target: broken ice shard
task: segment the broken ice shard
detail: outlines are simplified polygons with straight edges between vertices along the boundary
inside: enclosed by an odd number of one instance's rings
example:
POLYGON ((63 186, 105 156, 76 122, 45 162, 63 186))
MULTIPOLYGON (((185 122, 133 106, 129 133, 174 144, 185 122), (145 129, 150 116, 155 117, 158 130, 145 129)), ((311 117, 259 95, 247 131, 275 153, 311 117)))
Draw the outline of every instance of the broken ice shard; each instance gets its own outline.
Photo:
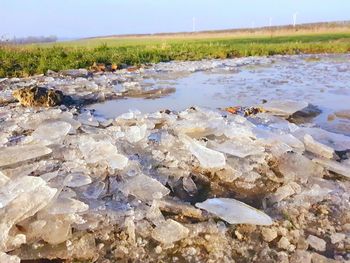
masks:
POLYGON ((68 122, 62 121, 51 121, 40 125, 33 133, 32 135, 34 139, 34 140, 42 142, 47 145, 49 144, 61 142, 59 141, 66 136, 71 129, 73 127, 68 122))
POLYGON ((169 194, 170 190, 167 188, 157 180, 143 174, 139 174, 130 178, 126 181, 121 188, 122 192, 127 195, 130 194, 136 197, 141 200, 146 201, 151 201, 154 199, 159 199, 168 194, 169 194))
POLYGON ((217 151, 212 150, 200 144, 200 143, 193 139, 185 135, 181 135, 180 138, 183 143, 188 147, 190 151, 198 160, 203 168, 220 168, 225 166, 226 162, 226 160, 224 154, 217 151))
POLYGON ((42 145, 19 145, 17 146, 5 147, 0 149, 0 167, 6 166, 37 158, 43 156, 44 156, 52 152, 52 150, 42 145))
POLYGON ((244 203, 234 199, 226 198, 215 198, 209 199, 201 203, 196 203, 196 207, 203 209, 219 217, 227 222, 231 224, 241 224, 264 225, 271 225, 273 222, 271 218, 266 214, 244 203))
POLYGON ((152 237, 156 240, 166 245, 170 245, 175 242, 180 240, 188 236, 189 232, 189 229, 185 227, 181 224, 171 219, 169 219, 160 224, 154 229, 152 233, 152 237))
POLYGON ((289 116, 298 111, 308 106, 308 103, 303 101, 282 100, 281 100, 278 100, 274 101, 270 101, 265 104, 261 105, 265 110, 279 116, 289 116))
POLYGON ((96 163, 106 161, 112 169, 117 169, 121 170, 125 168, 128 162, 128 158, 118 153, 117 147, 110 142, 106 140, 107 141, 95 141, 92 137, 86 136, 80 137, 79 148, 83 155, 87 163, 96 163))

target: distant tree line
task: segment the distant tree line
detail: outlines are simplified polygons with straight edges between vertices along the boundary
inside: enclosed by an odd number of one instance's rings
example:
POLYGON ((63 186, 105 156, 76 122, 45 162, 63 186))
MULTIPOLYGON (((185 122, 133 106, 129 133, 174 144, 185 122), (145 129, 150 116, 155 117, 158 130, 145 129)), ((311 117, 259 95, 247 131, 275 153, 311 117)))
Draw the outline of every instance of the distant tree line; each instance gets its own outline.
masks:
POLYGON ((31 36, 19 38, 15 37, 11 38, 9 38, 5 36, 0 36, 0 44, 24 44, 41 43, 45 43, 56 42, 57 40, 57 36, 52 35, 50 36, 31 36))

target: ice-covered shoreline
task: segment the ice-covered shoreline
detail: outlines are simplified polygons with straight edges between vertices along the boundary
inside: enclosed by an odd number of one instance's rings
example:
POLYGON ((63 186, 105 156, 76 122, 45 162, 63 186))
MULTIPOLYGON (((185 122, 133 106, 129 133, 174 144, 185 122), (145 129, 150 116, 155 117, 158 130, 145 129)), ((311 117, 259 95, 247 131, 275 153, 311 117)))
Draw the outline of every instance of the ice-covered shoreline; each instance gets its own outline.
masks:
MULTIPOLYGON (((301 101, 267 101, 264 111, 246 117, 224 111, 194 107, 179 112, 170 110, 144 114, 137 111, 131 111, 112 119, 94 115, 93 111, 74 107, 58 106, 53 108, 23 107, 9 100, 0 110, 0 262, 17 262, 21 259, 57 258, 109 262, 125 260, 148 262, 160 261, 209 262, 258 259, 262 261, 295 262, 302 260, 317 262, 325 257, 340 260, 348 260, 350 221, 349 207, 350 137, 325 131, 317 127, 307 127, 289 122, 286 118, 308 105, 301 101)), ((84 94, 68 84, 66 88, 83 100, 100 93, 104 85, 84 88, 90 94, 84 94)), ((5 80, 20 83, 20 80, 5 80)), ((8 91, 2 88, 2 95, 8 91)))

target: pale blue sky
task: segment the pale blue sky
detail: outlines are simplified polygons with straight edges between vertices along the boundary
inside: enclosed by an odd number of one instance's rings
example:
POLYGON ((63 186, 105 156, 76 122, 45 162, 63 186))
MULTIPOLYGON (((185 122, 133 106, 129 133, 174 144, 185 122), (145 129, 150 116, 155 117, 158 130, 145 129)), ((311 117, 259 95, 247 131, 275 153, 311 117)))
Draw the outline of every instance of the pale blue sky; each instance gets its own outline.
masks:
POLYGON ((259 26, 265 26, 269 24, 269 18, 272 17, 272 24, 292 24, 292 13, 298 12, 297 23, 311 22, 345 20, 350 19, 350 0, 93 0, 0 0, 0 36, 4 35, 21 37, 32 35, 55 35, 69 38, 116 34, 192 31, 192 18, 196 17, 196 30, 203 30, 259 26))

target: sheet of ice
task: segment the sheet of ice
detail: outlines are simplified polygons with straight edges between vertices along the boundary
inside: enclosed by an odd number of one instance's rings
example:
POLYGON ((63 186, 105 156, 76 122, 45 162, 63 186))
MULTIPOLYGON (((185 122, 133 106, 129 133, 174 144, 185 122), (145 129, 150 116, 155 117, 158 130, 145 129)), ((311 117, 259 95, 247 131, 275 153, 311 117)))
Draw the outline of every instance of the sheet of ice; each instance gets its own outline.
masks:
POLYGON ((126 167, 128 162, 128 158, 123 155, 119 154, 118 153, 117 147, 110 142, 106 140, 99 141, 95 141, 92 137, 86 136, 81 136, 79 143, 79 148, 85 158, 86 162, 91 163, 96 163, 106 161, 111 168, 121 170, 126 167))
POLYGON ((3 172, 0 171, 0 187, 1 187, 7 183, 10 179, 10 178, 6 176, 3 172))
POLYGON ((68 123, 63 121, 54 121, 50 122, 46 122, 40 125, 32 134, 33 139, 36 141, 40 142, 45 145, 48 145, 54 143, 59 143, 68 133, 72 128, 71 124, 68 123))
POLYGON ((202 145, 197 141, 185 135, 180 135, 179 137, 182 142, 187 146, 190 151, 198 160, 203 168, 220 168, 224 167, 226 163, 226 159, 223 153, 221 153, 217 151, 212 150, 202 145))
POLYGON ((87 211, 89 207, 88 205, 80 201, 70 198, 61 198, 59 197, 53 202, 48 206, 45 208, 45 212, 52 215, 67 214, 79 213, 87 211))
POLYGON ((146 135, 147 126, 148 125, 144 124, 140 126, 132 126, 128 128, 127 129, 125 132, 125 136, 127 140, 131 143, 135 143, 139 141, 145 137, 146 135))
POLYGON ((37 188, 46 184, 46 182, 40 178, 38 177, 32 177, 26 176, 22 178, 18 177, 10 181, 9 181, 0 188, 0 209, 3 208, 20 195, 25 193, 30 192, 37 188))
POLYGON ((327 159, 318 158, 314 158, 313 161, 323 166, 330 171, 331 171, 344 176, 350 178, 350 165, 343 163, 345 164, 343 164, 339 162, 327 159))
POLYGON ((224 141, 223 143, 216 143, 215 141, 211 141, 208 145, 208 147, 214 150, 224 153, 242 158, 244 158, 251 155, 256 155, 263 154, 265 150, 265 148, 254 143, 252 140, 248 139, 240 139, 238 138, 236 139, 224 141))
POLYGON ((266 103, 261 105, 261 107, 267 111, 279 116, 289 116, 298 111, 308 106, 308 103, 304 101, 283 100, 271 100, 266 103))
POLYGON ((304 141, 306 150, 315 154, 321 157, 332 159, 334 155, 334 150, 330 147, 314 140, 311 135, 306 134, 304 137, 304 141))
POLYGON ((302 180, 302 182, 306 182, 310 177, 321 177, 323 173, 323 167, 317 164, 306 157, 302 155, 294 153, 286 153, 280 157, 278 161, 278 168, 284 177, 286 181, 302 180))
POLYGON ((217 216, 231 224, 242 224, 265 225, 271 225, 273 222, 271 218, 266 214, 244 203, 234 199, 224 198, 212 198, 205 201, 201 203, 196 203, 196 207, 203 209, 217 216))
POLYGON ((73 187, 79 187, 85 185, 90 184, 92 181, 90 176, 82 173, 77 172, 75 173, 70 174, 68 179, 67 180, 66 186, 73 187))
POLYGON ((38 145, 34 144, 35 145, 19 145, 8 147, 6 147, 0 148, 0 167, 11 165, 25 161, 26 161, 44 156, 49 154, 53 151, 51 149, 47 147, 42 145, 38 145))
POLYGON ((307 134, 311 135, 315 141, 326 145, 332 148, 337 151, 343 151, 349 149, 350 149, 350 137, 342 134, 333 133, 319 128, 317 128, 311 127, 313 128, 302 127, 294 132, 293 135, 295 135, 298 139, 303 140, 304 136, 307 134))
POLYGON ((160 199, 170 193, 170 190, 158 181, 157 180, 143 174, 141 174, 128 178, 126 182, 121 185, 120 190, 126 195, 132 195, 143 201, 151 201, 154 199, 160 199))
POLYGON ((85 125, 96 127, 100 126, 99 125, 99 123, 96 119, 90 112, 91 111, 87 111, 82 113, 78 116, 78 121, 85 125))
MULTIPOLYGON (((14 183, 10 182, 1 188, 3 195, 2 200, 2 204, 7 204, 0 209, 0 250, 6 250, 10 230, 13 225, 33 215, 42 209, 51 202, 57 191, 55 188, 51 188, 47 186, 45 181, 40 178, 36 177, 29 177, 29 182, 24 186, 20 186, 23 188, 18 188, 16 196, 13 199, 12 191, 14 183), (28 190, 26 190, 28 186, 33 186, 28 190), (11 198, 11 202, 7 201, 11 198)), ((22 178, 16 179, 21 180, 22 178)))
POLYGON ((162 243, 167 246, 188 236, 189 234, 189 229, 185 227, 181 224, 171 219, 168 219, 156 227, 152 232, 152 237, 159 242, 162 243))

